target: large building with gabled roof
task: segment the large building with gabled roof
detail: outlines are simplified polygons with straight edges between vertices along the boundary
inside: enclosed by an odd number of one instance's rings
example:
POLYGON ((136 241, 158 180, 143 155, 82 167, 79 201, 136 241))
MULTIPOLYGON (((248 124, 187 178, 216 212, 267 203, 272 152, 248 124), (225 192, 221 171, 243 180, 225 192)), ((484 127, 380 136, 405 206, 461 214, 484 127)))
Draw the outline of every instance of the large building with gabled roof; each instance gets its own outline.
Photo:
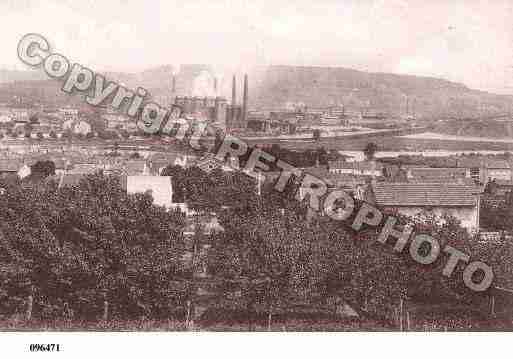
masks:
POLYGON ((440 183, 432 182, 426 183, 410 182, 402 183, 376 182, 372 184, 372 200, 374 204, 388 212, 396 212, 406 216, 413 217, 421 213, 429 213, 438 216, 449 215, 458 219, 463 227, 470 231, 477 231, 479 227, 480 187, 474 185, 469 183, 440 183))

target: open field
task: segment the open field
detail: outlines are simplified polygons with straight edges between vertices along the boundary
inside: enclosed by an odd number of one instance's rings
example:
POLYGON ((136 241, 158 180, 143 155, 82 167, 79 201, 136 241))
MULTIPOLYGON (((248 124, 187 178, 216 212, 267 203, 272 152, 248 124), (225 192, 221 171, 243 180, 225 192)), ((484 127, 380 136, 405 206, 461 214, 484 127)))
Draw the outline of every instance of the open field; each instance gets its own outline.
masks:
POLYGON ((451 135, 438 133, 428 132, 420 133, 401 136, 401 138, 415 139, 438 140, 448 140, 461 141, 468 142, 466 141, 475 142, 490 142, 509 143, 513 143, 513 138, 501 138, 483 137, 469 136, 451 135))
POLYGON ((412 151, 435 150, 460 151, 513 151, 513 142, 485 141, 467 140, 463 141, 454 139, 439 139, 411 138, 386 135, 382 136, 374 135, 355 138, 339 139, 322 139, 316 142, 288 141, 275 141, 271 140, 265 141, 247 141, 253 144, 278 144, 282 147, 292 149, 314 149, 322 146, 328 149, 350 151, 360 151, 364 149, 368 142, 372 142, 376 143, 379 151, 412 151))
MULTIPOLYGON (((269 146, 277 143, 280 147, 297 150, 314 149, 321 147, 332 150, 349 151, 362 151, 369 142, 377 143, 379 151, 402 151, 415 152, 427 150, 466 151, 513 151, 513 139, 504 139, 482 138, 428 133, 430 132, 399 133, 395 132, 364 134, 354 134, 341 138, 322 138, 317 141, 310 139, 285 139, 273 137, 259 139, 251 138, 244 139, 249 145, 256 145, 269 146)), ((57 149, 71 145, 78 148, 90 148, 100 150, 107 150, 115 146, 130 148, 134 150, 153 151, 174 151, 178 149, 174 143, 164 141, 156 137, 152 137, 144 140, 75 140, 71 141, 61 140, 26 140, 0 141, 0 148, 8 148, 13 150, 21 148, 29 149, 35 146, 50 150, 57 149)), ((205 143, 213 143, 213 138, 206 138, 205 143)))

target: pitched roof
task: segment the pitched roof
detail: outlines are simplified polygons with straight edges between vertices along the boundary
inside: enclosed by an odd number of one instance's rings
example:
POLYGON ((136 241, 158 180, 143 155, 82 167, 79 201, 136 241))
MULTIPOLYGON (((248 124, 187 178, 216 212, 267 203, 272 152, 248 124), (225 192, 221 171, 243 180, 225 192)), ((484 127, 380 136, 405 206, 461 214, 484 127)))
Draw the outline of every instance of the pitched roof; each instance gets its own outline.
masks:
POLYGON ((510 165, 507 161, 503 160, 500 160, 488 159, 485 163, 486 168, 495 169, 510 169, 510 165))
POLYGON ((495 179, 492 181, 497 185, 507 187, 513 187, 513 181, 509 180, 495 179))
POLYGON ((303 168, 303 173, 306 173, 311 175, 320 179, 327 177, 328 173, 329 173, 328 170, 327 166, 323 165, 319 166, 314 166, 303 168))
POLYGON ((55 164, 55 168, 58 169, 66 169, 70 167, 72 167, 71 166, 66 159, 62 158, 51 158, 50 161, 51 161, 55 164))
POLYGON ((483 166, 483 159, 478 157, 464 157, 462 158, 458 158, 456 165, 456 167, 461 168, 479 168, 483 166))
POLYGON ((82 174, 91 174, 96 172, 104 168, 100 165, 91 163, 78 163, 73 166, 71 173, 82 174))
POLYGON ((411 168, 410 173, 413 178, 424 179, 451 179, 462 178, 466 177, 466 168, 411 168))
POLYGON ((328 161, 328 165, 330 169, 333 168, 353 168, 351 167, 347 167, 350 162, 346 162, 345 160, 337 160, 335 161, 328 161))
POLYGON ((488 158, 478 157, 465 157, 457 160, 457 167, 464 168, 478 168, 501 169, 509 169, 512 167, 508 161, 488 158))
POLYGON ((87 175, 83 174, 80 174, 77 173, 73 174, 62 174, 60 177, 58 187, 60 188, 78 186, 81 180, 87 175))
POLYGON ((150 162, 150 166, 152 174, 159 175, 160 175, 160 170, 166 167, 171 164, 167 161, 162 160, 158 160, 156 161, 152 161, 150 162))
POLYGON ((383 165, 381 163, 373 161, 346 162, 342 161, 336 161, 332 162, 329 162, 329 169, 352 169, 360 171, 364 171, 375 170, 381 171, 383 169, 383 165))
POLYGON ((468 184, 448 183, 399 183, 379 182, 372 185, 377 205, 386 206, 441 206, 445 207, 464 206, 476 206, 476 201, 475 194, 479 192, 479 188, 468 184))
POLYGON ((127 175, 138 175, 143 173, 146 167, 146 161, 142 160, 130 160, 125 163, 124 168, 125 171, 127 175))
POLYGON ((13 159, 1 159, 0 162, 0 172, 16 172, 21 168, 22 164, 20 161, 13 159))
POLYGON ((224 163, 216 158, 213 154, 209 153, 206 154, 201 158, 197 160, 195 165, 201 169, 202 170, 208 173, 212 172, 213 170, 222 168, 224 163))

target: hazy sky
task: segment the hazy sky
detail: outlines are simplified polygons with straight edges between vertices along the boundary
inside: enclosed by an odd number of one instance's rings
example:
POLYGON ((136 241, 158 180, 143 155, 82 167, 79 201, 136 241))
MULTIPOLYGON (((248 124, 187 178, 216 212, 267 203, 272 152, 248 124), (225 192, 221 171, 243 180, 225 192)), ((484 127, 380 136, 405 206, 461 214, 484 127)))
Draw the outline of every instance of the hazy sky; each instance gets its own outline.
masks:
POLYGON ((16 56, 16 47, 19 40, 25 33, 34 32, 42 34, 51 42, 53 49, 73 60, 100 70, 135 71, 162 64, 199 63, 222 64, 242 68, 257 64, 274 64, 336 66, 379 72, 391 72, 441 77, 466 84, 471 87, 496 92, 513 94, 513 0, 421 0, 417 1, 395 0, 288 0, 249 1, 209 0, 164 0, 160 1, 98 0, 0 0, 2 54, 0 64, 8 68, 23 68, 16 56))

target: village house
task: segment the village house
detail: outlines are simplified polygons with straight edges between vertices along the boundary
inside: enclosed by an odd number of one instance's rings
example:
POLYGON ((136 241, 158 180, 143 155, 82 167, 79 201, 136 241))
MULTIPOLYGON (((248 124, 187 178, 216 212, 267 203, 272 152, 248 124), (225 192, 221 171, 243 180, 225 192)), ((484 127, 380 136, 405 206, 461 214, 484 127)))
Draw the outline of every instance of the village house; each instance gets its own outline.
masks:
POLYGON ((195 160, 193 165, 199 168, 205 172, 209 173, 217 169, 219 169, 223 171, 230 172, 234 171, 237 167, 237 159, 234 157, 229 158, 225 161, 218 160, 212 153, 206 153, 204 156, 195 160))
POLYGON ((151 175, 155 175, 157 176, 161 174, 164 169, 170 165, 174 165, 173 164, 165 160, 154 160, 156 161, 151 160, 149 166, 151 175))
POLYGON ((129 122, 136 123, 128 117, 117 113, 113 114, 108 113, 101 116, 105 119, 107 126, 108 129, 125 129, 125 127, 129 122))
POLYGON ((70 120, 72 121, 76 121, 78 118, 79 113, 78 109, 72 108, 59 108, 57 113, 60 118, 66 121, 70 120))
POLYGON ((54 162, 55 166, 55 174, 58 175, 65 173, 71 167, 71 163, 69 160, 61 158, 55 158, 51 160, 54 162))
POLYGON ((505 197, 508 193, 513 191, 513 181, 509 180, 506 180, 494 179, 490 181, 489 181, 487 185, 486 190, 490 195, 505 197))
POLYGON ((479 230, 479 224, 480 189, 476 185, 453 183, 419 183, 417 182, 403 183, 377 182, 372 184, 372 191, 373 203, 387 212, 397 212, 407 216, 412 217, 421 213, 428 213, 438 216, 442 216, 446 214, 456 218, 461 222, 462 227, 466 228, 469 232, 479 230))
POLYGON ((383 176, 383 166, 381 163, 374 161, 347 162, 345 161, 330 161, 328 164, 329 172, 333 174, 340 174, 361 175, 374 177, 378 177, 383 176))
POLYGON ((17 175, 17 174, 19 170, 22 166, 22 162, 16 159, 0 159, 0 177, 4 177, 8 175, 17 175))
POLYGON ((99 164, 95 163, 76 163, 66 172, 69 174, 81 174, 83 175, 88 174, 92 174, 99 171, 103 170, 103 166, 99 164))
POLYGON ((126 175, 131 176, 146 176, 150 175, 150 168, 148 165, 147 161, 143 160, 130 160, 125 163, 123 167, 124 167, 124 171, 126 175))
POLYGON ((31 174, 32 171, 30 167, 27 163, 23 163, 19 170, 18 170, 17 174, 20 179, 23 179, 27 177, 31 174))
POLYGON ((186 203, 177 203, 173 202, 172 178, 169 176, 151 176, 121 176, 121 184, 123 188, 125 188, 128 194, 147 193, 151 195, 153 199, 153 204, 164 207, 168 210, 178 210, 186 215, 194 213, 188 209, 186 203))
POLYGON ((469 158, 464 158, 458 159, 456 167, 467 169, 467 176, 475 180, 476 181, 484 184, 493 179, 504 180, 512 180, 512 166, 508 161, 477 157, 478 158, 467 157, 469 158))
POLYGON ((407 179, 412 181, 427 182, 436 181, 440 182, 451 181, 456 181, 461 180, 470 179, 470 173, 467 169, 463 168, 431 168, 425 167, 421 168, 415 167, 417 168, 407 168, 407 179))
POLYGON ((149 193, 152 195, 154 204, 165 207, 167 209, 173 208, 172 195, 172 188, 171 177, 167 176, 122 176, 122 186, 125 187, 128 194, 145 193, 149 193))
POLYGON ((78 186, 81 180, 86 176, 85 174, 73 173, 74 174, 66 173, 61 173, 60 175, 56 175, 56 178, 58 182, 58 188, 61 189, 65 188, 70 187, 78 186))
POLYGON ((30 131, 30 137, 35 139, 42 138, 50 138, 51 131, 52 132, 56 133, 55 130, 57 129, 50 127, 52 126, 37 124, 36 125, 32 125, 30 131))
POLYGON ((160 175, 163 169, 169 166, 179 166, 183 168, 187 167, 193 163, 195 158, 189 155, 177 153, 158 153, 151 156, 149 160, 150 173, 154 175, 160 175))
POLYGON ((484 169, 484 173, 486 181, 487 182, 494 179, 499 180, 511 180, 512 178, 511 171, 511 167, 510 163, 504 160, 494 160, 488 159, 490 160, 485 161, 484 169))

